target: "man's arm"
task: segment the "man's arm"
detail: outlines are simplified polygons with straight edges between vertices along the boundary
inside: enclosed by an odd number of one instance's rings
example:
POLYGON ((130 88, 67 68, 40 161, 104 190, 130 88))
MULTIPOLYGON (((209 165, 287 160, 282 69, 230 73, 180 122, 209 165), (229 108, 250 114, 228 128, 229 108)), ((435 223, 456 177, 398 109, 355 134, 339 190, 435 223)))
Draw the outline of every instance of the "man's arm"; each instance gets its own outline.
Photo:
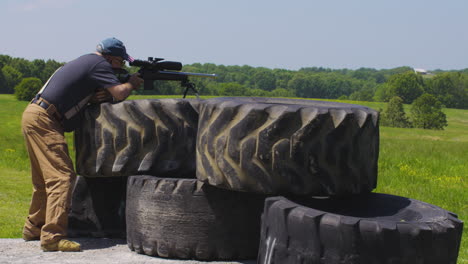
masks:
POLYGON ((138 89, 142 84, 143 83, 143 79, 142 79, 137 75, 139 74, 132 74, 128 82, 110 87, 108 88, 107 89, 114 98, 119 101, 125 100, 131 93, 131 91, 138 89))

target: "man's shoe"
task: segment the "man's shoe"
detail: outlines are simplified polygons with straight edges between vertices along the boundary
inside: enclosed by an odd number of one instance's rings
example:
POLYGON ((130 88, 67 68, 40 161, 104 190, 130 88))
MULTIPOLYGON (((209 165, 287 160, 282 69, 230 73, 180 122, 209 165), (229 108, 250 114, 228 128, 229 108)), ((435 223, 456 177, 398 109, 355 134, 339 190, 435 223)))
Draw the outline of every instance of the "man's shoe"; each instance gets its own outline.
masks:
POLYGON ((44 245, 41 245, 42 250, 45 252, 53 251, 72 252, 76 252, 81 251, 81 247, 79 243, 67 240, 65 239, 60 240, 60 241, 44 245))
POLYGON ((23 240, 28 241, 33 241, 40 240, 40 237, 38 236, 34 236, 28 235, 23 233, 22 236, 23 240))

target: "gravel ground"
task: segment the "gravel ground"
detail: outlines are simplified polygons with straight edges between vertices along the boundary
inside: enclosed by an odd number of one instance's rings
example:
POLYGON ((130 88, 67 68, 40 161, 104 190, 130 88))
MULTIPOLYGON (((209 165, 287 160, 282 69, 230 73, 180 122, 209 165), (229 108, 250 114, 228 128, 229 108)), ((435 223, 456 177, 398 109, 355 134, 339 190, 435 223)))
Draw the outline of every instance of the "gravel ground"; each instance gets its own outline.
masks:
POLYGON ((82 252, 43 252, 40 248, 40 241, 25 242, 21 239, 0 239, 0 264, 7 264, 11 263, 20 264, 28 264, 32 263, 39 264, 64 264, 73 263, 114 264, 193 264, 211 263, 226 264, 255 264, 255 260, 234 262, 205 262, 189 260, 172 260, 142 255, 131 251, 128 247, 125 240, 119 239, 76 238, 71 240, 81 243, 82 247, 82 252))

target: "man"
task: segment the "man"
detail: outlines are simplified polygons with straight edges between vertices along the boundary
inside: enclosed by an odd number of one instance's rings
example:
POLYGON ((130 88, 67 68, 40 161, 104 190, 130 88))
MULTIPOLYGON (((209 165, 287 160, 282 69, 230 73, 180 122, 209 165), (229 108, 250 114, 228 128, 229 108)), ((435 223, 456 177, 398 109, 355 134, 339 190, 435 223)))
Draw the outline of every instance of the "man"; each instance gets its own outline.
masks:
POLYGON ((96 53, 84 55, 66 64, 55 72, 41 90, 24 111, 22 121, 22 128, 31 163, 33 194, 28 216, 23 229, 23 237, 24 241, 40 240, 42 251, 80 251, 81 247, 79 243, 66 240, 68 212, 71 199, 71 193, 76 177, 64 135, 64 131, 73 131, 79 123, 75 119, 85 107, 96 91, 104 89, 108 92, 117 100, 124 100, 130 95, 131 91, 140 87, 143 81, 137 74, 132 75, 127 83, 120 83, 114 73, 114 69, 122 68, 126 61, 134 60, 126 52, 124 44, 116 38, 108 38, 98 44, 96 53))

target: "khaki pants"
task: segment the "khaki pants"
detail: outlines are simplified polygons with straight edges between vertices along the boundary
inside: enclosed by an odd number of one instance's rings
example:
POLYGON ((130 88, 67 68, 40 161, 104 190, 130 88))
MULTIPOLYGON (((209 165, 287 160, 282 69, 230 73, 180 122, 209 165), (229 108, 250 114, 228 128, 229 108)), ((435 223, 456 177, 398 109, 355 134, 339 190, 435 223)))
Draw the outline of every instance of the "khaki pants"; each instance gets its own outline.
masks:
POLYGON ((29 215, 24 226, 23 233, 31 237, 40 237, 41 243, 43 245, 56 242, 65 237, 67 233, 68 217, 68 212, 70 205, 72 188, 76 177, 71 159, 68 152, 68 147, 66 143, 62 126, 53 116, 53 106, 46 110, 35 104, 29 104, 23 114, 22 127, 31 164, 33 190, 32 199, 29 211, 29 215))

